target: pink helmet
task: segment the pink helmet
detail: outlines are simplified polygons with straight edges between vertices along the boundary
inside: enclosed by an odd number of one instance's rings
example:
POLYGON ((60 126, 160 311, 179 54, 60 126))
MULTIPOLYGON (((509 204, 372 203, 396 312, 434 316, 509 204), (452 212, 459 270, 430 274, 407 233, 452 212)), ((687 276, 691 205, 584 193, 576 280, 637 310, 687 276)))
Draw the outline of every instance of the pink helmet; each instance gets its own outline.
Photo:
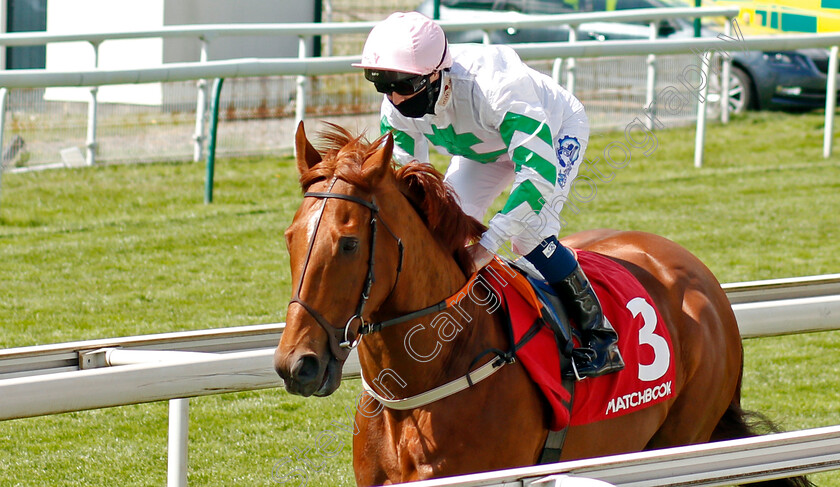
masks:
POLYGON ((363 51, 361 62, 351 66, 374 70, 395 71, 420 75, 424 75, 452 66, 452 60, 444 32, 438 24, 418 12, 398 12, 391 15, 372 29, 366 41, 363 51))

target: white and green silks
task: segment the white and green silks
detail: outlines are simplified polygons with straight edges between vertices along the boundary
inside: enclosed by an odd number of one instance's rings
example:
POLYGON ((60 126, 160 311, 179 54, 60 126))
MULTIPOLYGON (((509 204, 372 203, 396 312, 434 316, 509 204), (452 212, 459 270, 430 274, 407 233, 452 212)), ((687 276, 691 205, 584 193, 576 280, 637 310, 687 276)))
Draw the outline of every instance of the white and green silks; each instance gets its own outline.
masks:
POLYGON ((516 254, 526 254, 544 238, 558 233, 561 226, 558 216, 582 161, 589 135, 589 124, 582 104, 570 93, 558 85, 549 77, 526 66, 513 50, 505 46, 451 45, 454 65, 443 74, 441 90, 433 113, 420 118, 408 118, 401 115, 387 98, 382 99, 381 133, 393 130, 396 144, 394 156, 400 165, 412 161, 429 162, 429 144, 442 153, 453 156, 446 178, 458 194, 465 212, 481 220, 492 201, 512 182, 511 192, 503 209, 490 220, 489 229, 479 242, 491 252, 496 252, 509 239, 516 254))

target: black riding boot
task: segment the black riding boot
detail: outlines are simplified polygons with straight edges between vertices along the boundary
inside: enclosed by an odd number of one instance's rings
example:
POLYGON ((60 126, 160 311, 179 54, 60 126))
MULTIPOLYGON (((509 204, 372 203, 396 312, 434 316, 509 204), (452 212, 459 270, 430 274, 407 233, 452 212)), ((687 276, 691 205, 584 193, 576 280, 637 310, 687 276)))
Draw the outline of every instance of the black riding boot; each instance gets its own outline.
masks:
POLYGON ((573 353, 577 377, 581 378, 598 376, 622 370, 624 366, 617 344, 618 336, 615 330, 604 315, 599 300, 579 264, 572 273, 561 281, 552 283, 571 318, 576 322, 581 332, 581 348, 575 349, 573 353))

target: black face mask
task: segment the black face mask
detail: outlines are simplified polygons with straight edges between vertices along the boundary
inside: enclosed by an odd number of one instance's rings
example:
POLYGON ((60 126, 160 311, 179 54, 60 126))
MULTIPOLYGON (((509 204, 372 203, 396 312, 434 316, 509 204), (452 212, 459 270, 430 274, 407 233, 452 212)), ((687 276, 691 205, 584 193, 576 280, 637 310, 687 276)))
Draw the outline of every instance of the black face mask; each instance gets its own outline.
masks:
POLYGON ((438 98, 441 86, 441 81, 442 77, 438 77, 438 79, 429 86, 412 97, 404 101, 398 105, 394 105, 397 110, 404 116, 410 118, 421 118, 427 114, 434 114, 434 107, 438 98))

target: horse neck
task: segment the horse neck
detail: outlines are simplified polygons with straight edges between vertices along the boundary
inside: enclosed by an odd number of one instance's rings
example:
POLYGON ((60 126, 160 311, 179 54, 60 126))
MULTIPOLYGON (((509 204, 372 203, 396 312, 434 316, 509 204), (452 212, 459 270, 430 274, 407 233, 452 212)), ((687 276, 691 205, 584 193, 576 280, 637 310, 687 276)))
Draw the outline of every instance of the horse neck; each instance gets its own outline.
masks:
POLYGON ((396 234, 402 241, 405 248, 402 265, 402 269, 395 288, 374 314, 377 319, 388 319, 417 310, 438 302, 452 295, 466 282, 466 277, 453 257, 439 244, 411 205, 397 189, 393 189, 376 195, 381 207, 381 219, 394 229, 396 234))
MULTIPOLYGON (((379 332, 365 337, 359 348, 362 369, 367 380, 378 377, 385 371, 403 379, 408 386, 388 389, 399 397, 416 394, 466 373, 471 362, 479 352, 488 348, 491 341, 497 348, 501 328, 490 324, 496 319, 496 314, 489 314, 486 309, 465 296, 457 306, 386 328, 379 332)), ((400 222, 398 233, 405 246, 402 275, 392 293, 374 315, 377 320, 391 319, 438 303, 460 291, 467 282, 467 278, 452 256, 447 254, 409 204, 401 195, 391 207, 397 210, 382 216, 389 221, 400 222)))

